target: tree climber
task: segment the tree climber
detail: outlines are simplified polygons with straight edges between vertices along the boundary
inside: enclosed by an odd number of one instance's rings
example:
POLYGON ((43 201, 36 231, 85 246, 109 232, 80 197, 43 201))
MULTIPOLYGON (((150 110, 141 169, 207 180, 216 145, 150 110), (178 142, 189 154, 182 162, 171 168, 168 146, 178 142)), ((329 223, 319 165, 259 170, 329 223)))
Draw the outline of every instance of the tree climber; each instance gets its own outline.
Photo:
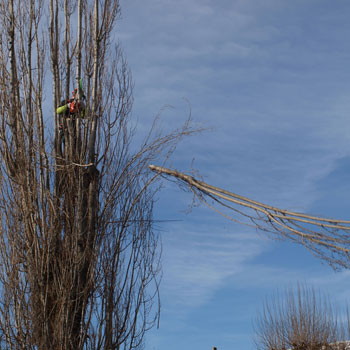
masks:
POLYGON ((85 105, 83 101, 79 97, 80 93, 81 93, 83 99, 85 99, 85 95, 81 92, 78 94, 78 89, 75 89, 72 93, 72 99, 62 100, 56 111, 58 113, 57 114, 65 116, 66 118, 73 117, 79 117, 84 118, 85 116, 85 105))
POLYGON ((83 91, 81 79, 79 81, 79 88, 76 88, 72 93, 72 98, 70 99, 62 100, 59 106, 57 107, 56 112, 58 115, 64 117, 63 120, 61 118, 59 125, 59 133, 62 143, 64 143, 65 120, 69 120, 72 118, 74 121, 77 117, 84 118, 85 116, 85 104, 83 100, 86 99, 83 91))

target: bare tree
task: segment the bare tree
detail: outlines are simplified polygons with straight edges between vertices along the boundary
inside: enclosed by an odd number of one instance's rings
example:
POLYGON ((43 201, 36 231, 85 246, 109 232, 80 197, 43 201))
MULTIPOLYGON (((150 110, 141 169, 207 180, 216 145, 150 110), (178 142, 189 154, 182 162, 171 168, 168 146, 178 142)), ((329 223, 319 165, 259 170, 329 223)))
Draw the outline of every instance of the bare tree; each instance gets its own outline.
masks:
POLYGON ((274 295, 271 299, 266 301, 261 312, 257 318, 255 330, 256 335, 255 340, 257 349, 266 350, 284 350, 288 349, 299 350, 344 349, 346 344, 342 341, 346 338, 346 325, 342 324, 339 317, 336 312, 336 309, 328 299, 320 293, 316 293, 314 289, 305 285, 299 286, 295 290, 291 288, 282 295, 280 294, 274 295))
POLYGON ((153 228, 153 198, 157 190, 156 179, 148 170, 147 165, 154 159, 167 159, 182 136, 192 133, 188 123, 168 135, 162 136, 157 133, 155 123, 139 148, 132 144, 133 131, 129 126, 133 86, 130 73, 120 47, 114 44, 112 38, 120 11, 119 0, 0 0, 0 152, 1 156, 0 195, 1 218, 0 231, 0 347, 8 349, 136 349, 142 346, 145 333, 158 319, 159 246, 158 237, 153 228), (71 113, 57 114, 56 109, 62 99, 68 100, 72 88, 76 89, 74 100, 78 109, 71 113), (52 106, 44 97, 51 88, 53 93, 52 106), (82 76, 85 87, 83 92, 80 85, 82 76))
POLYGON ((303 245, 315 255, 320 258, 325 260, 335 268, 350 268, 350 221, 325 218, 290 211, 271 206, 223 189, 210 185, 191 176, 174 170, 165 168, 161 166, 150 165, 149 168, 153 171, 161 175, 174 177, 192 191, 194 195, 200 202, 204 203, 212 209, 229 219, 252 227, 275 238, 286 239, 303 245))

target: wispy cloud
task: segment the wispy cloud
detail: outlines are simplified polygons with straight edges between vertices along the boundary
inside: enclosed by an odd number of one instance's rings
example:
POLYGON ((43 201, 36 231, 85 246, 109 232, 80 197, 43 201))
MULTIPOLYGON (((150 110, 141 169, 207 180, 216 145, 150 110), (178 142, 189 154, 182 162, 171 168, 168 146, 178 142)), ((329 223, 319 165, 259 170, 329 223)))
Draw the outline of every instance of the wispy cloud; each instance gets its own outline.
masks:
POLYGON ((213 223, 209 227, 197 223, 195 231, 187 226, 172 225, 163 240, 164 244, 164 272, 163 289, 166 296, 166 308, 181 311, 185 310, 189 311, 208 302, 219 289, 226 283, 227 279, 241 272, 245 265, 264 250, 264 242, 258 241, 248 233, 234 233, 224 229, 220 223, 213 223))
MULTIPOLYGON (((189 108, 183 97, 190 100, 194 122, 204 123, 215 130, 184 140, 172 159, 172 166, 181 170, 189 169, 192 159, 206 182, 261 201, 288 209, 326 215, 330 208, 342 204, 332 202, 333 189, 322 192, 319 186, 331 186, 330 178, 339 170, 346 171, 340 161, 350 156, 349 146, 350 74, 348 69, 350 25, 346 17, 350 9, 350 3, 345 1, 335 4, 315 0, 305 1, 256 0, 222 1, 196 0, 144 0, 124 1, 121 5, 125 15, 119 31, 136 81, 134 115, 138 118, 141 129, 147 129, 149 122, 162 106, 169 104, 176 108, 164 111, 163 120, 165 130, 178 126, 188 116, 189 108)), ((345 301, 348 276, 346 272, 336 274, 327 267, 322 268, 302 248, 298 249, 285 243, 277 244, 262 240, 253 232, 232 224, 202 207, 186 217, 179 213, 191 203, 191 195, 179 191, 175 186, 166 184, 156 208, 157 215, 185 220, 178 224, 167 225, 163 234, 164 249, 163 310, 174 315, 184 315, 211 303, 220 304, 216 297, 228 294, 226 301, 232 300, 232 307, 239 310, 245 294, 253 290, 257 298, 249 304, 253 309, 271 289, 285 286, 296 280, 309 282, 332 293, 338 298, 345 301), (232 292, 236 298, 228 299, 232 292)), ((250 309, 244 313, 248 319, 254 313, 250 309)), ((226 331, 226 336, 240 331, 238 324, 234 332, 226 331)), ((230 313, 225 320, 229 323, 230 313)))
MULTIPOLYGON (((251 193, 261 200, 271 200, 277 205, 287 203, 293 208, 305 209, 315 200, 313 184, 332 171, 338 158, 348 154, 346 144, 349 138, 346 133, 349 122, 347 115, 350 105, 344 90, 343 97, 339 96, 340 80, 337 69, 347 61, 341 52, 317 52, 319 45, 311 50, 300 38, 316 40, 305 23, 307 16, 295 12, 297 8, 284 2, 270 1, 259 5, 259 1, 213 3, 209 1, 149 1, 143 6, 140 1, 125 4, 126 18, 121 30, 128 38, 125 43, 131 65, 135 71, 136 87, 135 115, 139 118, 141 125, 147 125, 151 117, 166 103, 182 107, 184 96, 191 100, 193 118, 216 128, 215 132, 193 138, 181 148, 173 163, 187 168, 193 157, 197 158, 195 164, 210 181, 235 190, 232 185, 236 183, 238 188, 251 189, 251 193), (292 20, 285 16, 286 7, 295 14, 292 20)), ((178 125, 181 119, 187 116, 186 106, 164 114, 168 127, 178 125)), ((322 12, 317 20, 327 25, 328 21, 327 12, 322 12)))

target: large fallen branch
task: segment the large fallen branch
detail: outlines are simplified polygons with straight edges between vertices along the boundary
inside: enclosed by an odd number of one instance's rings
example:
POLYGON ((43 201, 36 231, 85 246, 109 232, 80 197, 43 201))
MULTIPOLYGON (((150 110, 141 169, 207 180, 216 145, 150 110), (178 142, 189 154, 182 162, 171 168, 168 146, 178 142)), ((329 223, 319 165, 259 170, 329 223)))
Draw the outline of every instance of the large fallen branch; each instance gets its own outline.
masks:
POLYGON ((271 206, 242 196, 220 188, 210 185, 191 176, 177 171, 154 165, 149 165, 151 170, 160 174, 173 177, 188 187, 200 201, 204 203, 214 210, 232 221, 240 222, 254 227, 260 231, 273 234, 279 238, 285 238, 304 245, 314 254, 330 263, 334 267, 350 267, 350 221, 325 218, 286 210, 271 206), (245 223, 237 219, 237 214, 246 219, 245 223), (233 214, 229 215, 222 211, 227 210, 233 214), (212 199, 211 204, 207 200, 212 199))

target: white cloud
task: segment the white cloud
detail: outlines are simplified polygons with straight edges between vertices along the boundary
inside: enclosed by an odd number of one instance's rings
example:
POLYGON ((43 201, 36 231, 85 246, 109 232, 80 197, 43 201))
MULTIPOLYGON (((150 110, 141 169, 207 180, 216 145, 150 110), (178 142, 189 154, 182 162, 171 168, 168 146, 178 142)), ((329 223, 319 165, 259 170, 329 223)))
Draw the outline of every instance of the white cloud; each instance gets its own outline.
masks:
MULTIPOLYGON (((138 116, 142 128, 147 128, 148 122, 163 105, 170 104, 176 108, 164 113, 165 128, 176 126, 187 116, 188 106, 181 98, 186 97, 191 101, 193 120, 203 122, 216 130, 187 139, 179 146, 172 163, 179 171, 188 169, 193 158, 195 166, 207 182, 257 200, 288 209, 309 212, 320 197, 318 183, 336 168, 338 160, 349 155, 350 93, 348 68, 348 41, 342 26, 335 25, 331 14, 338 10, 309 1, 245 0, 239 1, 179 0, 123 1, 124 17, 121 28, 127 55, 136 81, 134 113, 138 116)), ((341 301, 345 299, 349 285, 347 273, 335 274, 332 270, 313 265, 293 267, 293 260, 305 259, 306 253, 284 260, 279 256, 269 263, 263 260, 272 244, 261 239, 253 232, 234 226, 214 213, 202 208, 185 218, 181 225, 171 225, 164 234, 164 279, 162 285, 163 311, 183 315, 210 303, 221 303, 215 299, 217 292, 230 288, 239 292, 256 291, 257 300, 278 287, 288 286, 291 281, 307 281, 316 286, 328 290, 341 301)), ((171 218, 180 216, 177 211, 186 208, 192 197, 172 187, 163 191, 160 196, 164 197, 156 209, 171 218)))
POLYGON ((214 294, 218 290, 226 283, 227 279, 241 272, 245 264, 256 257, 264 248, 264 242, 255 240, 250 233, 236 234, 222 229, 217 222, 207 227, 198 224, 195 231, 191 231, 183 225, 173 227, 163 240, 164 244, 164 278, 162 286, 167 302, 164 307, 174 310, 188 310, 198 307, 208 302, 214 294))

